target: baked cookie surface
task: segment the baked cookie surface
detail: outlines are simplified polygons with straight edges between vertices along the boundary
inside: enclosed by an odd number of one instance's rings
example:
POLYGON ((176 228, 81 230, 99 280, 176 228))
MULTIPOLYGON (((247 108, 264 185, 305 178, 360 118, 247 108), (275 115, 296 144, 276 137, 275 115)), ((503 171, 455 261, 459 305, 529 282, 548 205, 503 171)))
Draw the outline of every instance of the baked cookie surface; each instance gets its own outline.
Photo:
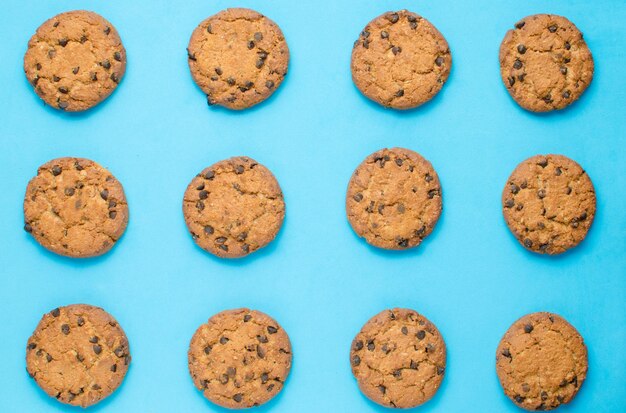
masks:
POLYGON ((372 245, 380 248, 401 250, 417 246, 431 233, 440 216, 442 209, 442 195, 439 179, 430 162, 414 151, 401 148, 379 150, 367 157, 355 170, 348 186, 346 201, 346 208, 348 219, 354 231, 372 245))
POLYGON ((528 314, 516 321, 506 333, 499 344, 496 354, 496 368, 498 377, 506 395, 518 406, 527 410, 551 410, 571 401, 579 390, 586 377, 588 367, 587 352, 583 339, 576 329, 560 316, 545 312, 528 314))
POLYGON ((66 157, 52 160, 39 167, 37 175, 28 184, 24 200, 24 229, 34 237, 36 241, 49 250, 61 255, 78 258, 97 256, 109 251, 124 233, 128 222, 129 212, 122 185, 110 172, 95 162, 87 159, 66 157))
POLYGON ((202 248, 219 257, 232 258, 245 256, 265 246, 273 240, 281 228, 285 214, 285 205, 282 192, 276 179, 266 167, 247 157, 234 157, 219 162, 205 169, 193 179, 188 186, 183 198, 183 212, 187 226, 195 242, 202 248))
POLYGON ((410 11, 402 10, 397 12, 387 12, 371 21, 363 30, 354 45, 351 62, 352 78, 357 88, 368 98, 384 106, 397 109, 409 109, 419 106, 433 98, 442 88, 450 73, 452 61, 448 43, 438 30, 426 19, 410 11))
POLYGON ((501 45, 499 58, 500 62, 502 79, 507 89, 513 98, 521 107, 534 112, 543 112, 562 109, 577 100, 591 83, 594 72, 594 62, 591 52, 583 39, 583 35, 573 23, 566 18, 556 15, 538 14, 524 18, 518 22, 513 30, 508 31, 501 45))
POLYGON ((253 10, 240 8, 233 8, 224 10, 204 20, 193 32, 188 47, 188 62, 193 79, 206 95, 209 105, 218 105, 237 110, 248 108, 265 100, 279 87, 287 73, 289 60, 289 50, 282 31, 273 21, 253 10))
POLYGON ((221 312, 215 315, 197 329, 191 341, 188 354, 189 370, 195 385, 212 402, 225 408, 240 409, 262 405, 277 395, 282 389, 290 371, 292 358, 290 341, 286 332, 276 321, 262 312, 246 309, 238 309, 221 312))
POLYGON ((399 408, 411 408, 422 404, 431 399, 438 389, 443 379, 446 366, 446 348, 443 338, 435 326, 427 319, 413 310, 396 308, 379 313, 367 322, 352 343, 350 358, 353 373, 363 394, 373 401, 384 406, 399 408))
POLYGON ((596 198, 593 185, 588 175, 576 162, 562 155, 537 155, 526 160, 519 164, 509 178, 502 194, 503 215, 510 230, 525 248, 538 253, 551 254, 560 254, 578 245, 586 236, 593 222, 596 210, 596 198))
POLYGON ((24 57, 24 69, 26 76, 38 95, 49 105, 54 108, 67 111, 84 111, 96 105, 108 97, 118 85, 124 75, 126 66, 126 53, 118 33, 111 23, 96 13, 81 10, 62 13, 44 22, 37 30, 28 43, 28 48, 24 57))
POLYGON ((28 373, 47 394, 63 403, 85 407, 95 404, 112 394, 122 382, 129 367, 131 359, 127 337, 121 327, 113 317, 101 308, 82 304, 78 304, 57 308, 44 315, 27 344, 26 361, 28 373))

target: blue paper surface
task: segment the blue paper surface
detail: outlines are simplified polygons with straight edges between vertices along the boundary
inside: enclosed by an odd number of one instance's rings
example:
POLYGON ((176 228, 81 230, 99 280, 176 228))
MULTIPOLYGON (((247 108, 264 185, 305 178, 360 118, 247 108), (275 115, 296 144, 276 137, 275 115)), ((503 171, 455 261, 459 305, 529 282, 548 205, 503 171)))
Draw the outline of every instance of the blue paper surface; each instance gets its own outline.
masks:
POLYGON ((43 313, 63 304, 86 303, 101 306, 118 318, 129 338, 134 362, 120 390, 90 411, 141 412, 223 412, 195 390, 187 370, 187 346, 195 329, 218 311, 245 306, 267 312, 281 323, 292 339, 294 366, 283 393, 257 412, 387 412, 361 395, 350 372, 348 353, 352 338, 370 317, 388 307, 410 307, 426 315, 441 331, 448 346, 448 366, 442 387, 432 401, 415 410, 421 412, 519 412, 501 391, 495 372, 495 349, 502 335, 519 316, 539 310, 560 313, 582 333, 589 348, 589 375, 577 398, 561 412, 626 412, 626 225, 625 200, 626 3, 620 0, 445 1, 187 1, 145 0, 96 2, 6 1, 0 12, 1 53, 0 76, 0 158, 2 185, 0 192, 0 304, 2 371, 0 375, 0 412, 78 411, 46 396, 25 373, 25 344, 43 313), (123 183, 131 210, 126 234, 110 253, 96 259, 70 260, 45 251, 23 229, 22 200, 27 183, 42 163, 60 156, 87 157, 104 165, 123 183), (221 9, 237 6, 254 8, 278 22, 286 36, 292 56, 288 78, 270 100, 241 113, 209 107, 189 74, 185 49, 195 25, 221 9), (288 215, 279 236, 269 247, 242 260, 216 259, 196 246, 187 232, 181 209, 183 191, 193 175, 216 161, 235 155, 251 156, 273 170, 285 194, 288 215), (128 53, 127 73, 115 94, 95 109, 81 114, 62 113, 44 106, 25 79, 21 64, 28 40, 42 21, 62 11, 84 8, 96 11, 116 25, 128 53), (372 151, 393 145, 414 149, 432 162, 443 184, 444 212, 434 232, 419 248, 401 253, 373 249, 355 236, 347 222, 344 208, 345 188, 355 167, 372 151), (424 107, 406 112, 387 110, 365 99, 352 84, 349 65, 352 44, 366 23, 383 11, 408 8, 428 18, 447 37, 453 56, 452 74, 440 94, 424 107), (521 248, 502 219, 500 196, 508 175, 520 161, 539 153, 561 153, 581 163, 593 181, 598 197, 597 217, 586 240, 577 248, 559 257, 538 256, 521 248), (583 32, 596 61, 595 80, 579 102, 561 112, 541 115, 525 112, 509 97, 499 77, 498 49, 505 32, 523 16, 545 12, 569 17, 583 32))

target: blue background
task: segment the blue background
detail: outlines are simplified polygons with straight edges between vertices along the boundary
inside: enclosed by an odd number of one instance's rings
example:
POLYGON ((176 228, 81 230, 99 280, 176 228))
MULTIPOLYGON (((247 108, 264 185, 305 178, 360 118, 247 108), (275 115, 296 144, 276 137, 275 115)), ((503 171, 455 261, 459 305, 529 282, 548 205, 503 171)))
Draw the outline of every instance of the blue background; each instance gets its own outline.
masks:
POLYGON ((563 315, 583 334, 589 349, 589 375, 578 397, 560 412, 626 412, 626 247, 625 180, 626 3, 620 0, 454 1, 178 1, 156 0, 102 2, 25 0, 4 2, 0 15, 1 53, 0 76, 0 160, 2 183, 0 194, 0 311, 2 370, 0 377, 0 410, 4 412, 77 411, 48 398, 25 373, 25 344, 42 314, 60 305, 83 302, 104 307, 118 319, 130 338, 133 364, 121 389, 91 411, 144 412, 223 412, 202 397, 188 378, 186 352, 194 329, 219 310, 246 306, 269 313, 289 332, 294 350, 293 370, 283 393, 257 412, 386 412, 362 397, 350 372, 348 355, 351 339, 373 314, 393 306, 411 307, 429 317, 441 330, 448 346, 448 368, 440 392, 420 412, 519 412, 501 391, 494 369, 495 347, 510 324, 525 313, 546 310, 563 315), (42 163, 60 156, 88 157, 108 167, 124 185, 132 214, 126 234, 110 254, 90 260, 72 260, 47 253, 22 230, 22 200, 27 182, 42 163), (228 6, 252 7, 274 19, 283 29, 292 53, 290 74, 271 100, 243 113, 209 107, 189 74, 185 50, 192 30, 203 19, 228 6), (288 215, 281 233, 269 247, 241 261, 220 260, 198 249, 187 232, 181 210, 182 194, 194 174, 218 160, 235 155, 249 155, 267 166, 276 174, 285 194, 288 215), (96 109, 82 114, 63 114, 44 106, 25 79, 21 63, 28 39, 43 21, 61 11, 88 7, 109 19, 119 30, 128 54, 127 74, 117 91, 96 109), (344 196, 353 169, 370 153, 383 147, 402 146, 418 151, 433 163, 442 181, 445 210, 434 232, 418 249, 397 253, 370 248, 353 234, 345 218, 344 196), (382 12, 407 7, 425 16, 439 28, 451 46, 454 67, 445 88, 431 103, 410 112, 387 111, 363 98, 352 84, 349 66, 352 44, 367 22, 382 12), (561 153, 578 161, 592 177, 598 196, 597 218, 586 240, 577 249, 558 257, 537 256, 523 249, 504 226, 499 196, 509 174, 521 160, 539 153, 561 153), (499 78, 498 47, 505 33, 519 18, 544 11, 568 16, 583 32, 596 60, 595 80, 580 101, 564 112, 542 115, 525 112, 512 101, 499 78))

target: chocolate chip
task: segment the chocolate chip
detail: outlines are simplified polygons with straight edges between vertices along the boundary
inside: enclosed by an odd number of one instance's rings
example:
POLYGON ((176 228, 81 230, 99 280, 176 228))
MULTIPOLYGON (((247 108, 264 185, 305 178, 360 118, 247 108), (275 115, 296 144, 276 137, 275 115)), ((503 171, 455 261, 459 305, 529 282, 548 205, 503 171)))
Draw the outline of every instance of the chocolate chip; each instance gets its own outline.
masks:
POLYGON ((524 327, 525 334, 526 333, 531 333, 533 331, 534 327, 530 324, 526 324, 524 327))
POLYGON ((367 343, 367 349, 370 351, 374 351, 375 349, 375 344, 373 340, 369 340, 367 343))
POLYGON ((402 334, 407 335, 408 333, 408 328, 405 326, 404 325, 401 329, 402 334))
POLYGON ((439 193, 438 189, 433 189, 428 191, 428 197, 429 199, 433 199, 439 193))
POLYGON ((440 56, 435 59, 435 64, 440 67, 441 67, 444 61, 444 58, 441 56, 440 56))
POLYGON ((354 195, 353 198, 356 202, 361 202, 363 200, 363 196, 362 193, 358 193, 354 195))
POLYGON ((29 343, 27 347, 29 349, 27 350, 32 350, 36 348, 37 346, 37 344, 35 343, 29 343))
POLYGON ((199 197, 199 199, 207 199, 209 194, 208 191, 205 190, 201 190, 198 195, 199 197))
POLYGON ((508 81, 510 86, 512 87, 515 83, 515 77, 508 77, 508 81))
POLYGON ((544 189, 540 189, 537 191, 537 195, 539 199, 541 199, 545 198, 546 192, 544 189))
POLYGON ((98 80, 97 75, 97 73, 95 72, 90 72, 90 78, 92 81, 96 81, 98 80))
POLYGON ((243 244, 241 247, 242 251, 246 254, 248 254, 250 250, 250 248, 249 244, 243 244))
POLYGON ((248 41, 247 45, 248 49, 253 49, 255 46, 255 42, 251 40, 249 41, 248 41))
POLYGON ((75 189, 70 187, 65 189, 64 192, 66 196, 73 196, 75 192, 75 189))
POLYGON ((437 375, 441 375, 445 372, 445 368, 443 367, 438 366, 437 369, 437 375))
POLYGON ((528 248, 531 248, 533 244, 533 242, 529 239, 527 238, 523 240, 524 245, 528 248))
POLYGON ((543 391, 540 394, 541 400, 543 401, 547 400, 548 396, 547 392, 543 391))
POLYGON ((393 54, 396 55, 400 53, 401 53, 402 50, 401 47, 397 46, 393 46, 392 49, 391 48, 393 54))
POLYGON ((61 309, 57 308, 51 311, 51 315, 54 317, 58 317, 60 314, 60 310, 61 309))
POLYGON ((262 373, 260 377, 261 379, 261 383, 263 384, 267 383, 267 382, 269 379, 268 373, 262 373))
POLYGON ((100 195, 103 200, 107 200, 108 198, 108 190, 105 189, 100 192, 100 195))
POLYGON ((58 44, 63 47, 65 47, 68 43, 68 39, 66 38, 61 38, 63 39, 59 39, 58 44))
POLYGON ((387 31, 381 31, 381 38, 386 39, 390 36, 389 35, 387 31))
POLYGON ((515 23, 515 28, 520 29, 525 26, 525 21, 521 21, 516 24, 515 23))
POLYGON ((238 403, 240 403, 241 402, 243 398, 243 394, 242 393, 238 393, 233 396, 233 400, 238 403))
POLYGON ((110 77, 111 80, 116 83, 119 83, 119 79, 120 80, 118 75, 115 72, 111 74, 110 77))
POLYGON ((358 351, 362 350, 364 345, 363 346, 363 341, 359 340, 355 342, 353 346, 356 351, 358 351))
POLYGON ((52 361, 53 359, 51 355, 50 354, 46 354, 46 359, 48 363, 52 361))
POLYGON ((80 39, 80 43, 83 44, 88 40, 87 36, 86 35, 82 35, 80 39))
POLYGON ((109 69, 111 68, 111 64, 109 60, 107 59, 105 60, 100 63, 102 67, 106 68, 104 69, 109 69))
POLYGON ((508 348, 504 348, 506 349, 503 349, 501 353, 504 357, 511 358, 511 354, 509 349, 508 348))
POLYGON ((525 398, 519 395, 516 395, 514 398, 515 402, 519 404, 523 403, 523 402, 525 398))
POLYGON ((396 97, 402 97, 404 95, 404 91, 403 89, 399 89, 395 94, 396 97))
POLYGON ((405 238, 398 238, 396 241, 398 246, 402 248, 407 248, 409 240, 405 238))
POLYGON ((229 340, 230 339, 224 336, 222 336, 219 341, 222 345, 226 344, 229 340))
POLYGON ((119 358, 123 357, 125 354, 124 348, 123 346, 119 346, 114 350, 114 354, 119 358))
POLYGON ((245 168, 241 165, 237 165, 235 168, 236 175, 237 174, 242 174, 244 172, 245 168))
POLYGON ((79 316, 77 319, 77 324, 80 328, 81 327, 85 324, 85 322, 84 318, 79 316))
POLYGON ((119 62, 120 60, 121 62, 121 53, 116 51, 117 52, 114 52, 113 56, 115 60, 119 62))
POLYGON ((567 91, 563 92, 562 97, 566 99, 569 99, 571 95, 569 91, 565 90, 567 91))
POLYGON ((567 187, 565 192, 566 192, 567 195, 571 194, 572 190, 572 188, 571 187, 567 187))
POLYGON ((256 61, 255 66, 257 69, 261 69, 264 65, 265 63, 265 59, 260 58, 256 61))
POLYGON ((115 211, 110 211, 109 214, 109 218, 111 219, 115 219, 117 215, 117 212, 115 211))
POLYGON ((394 24, 398 22, 399 18, 399 15, 397 13, 393 13, 387 16, 387 17, 390 22, 394 24))
POLYGON ((396 379, 400 379, 402 374, 402 371, 399 369, 395 369, 397 370, 394 370, 392 374, 396 379))
POLYGON ((547 158, 542 158, 537 164, 543 168, 544 168, 548 165, 548 161, 547 158))
POLYGON ((96 344, 92 346, 94 353, 98 355, 99 354, 102 352, 102 347, 100 345, 96 344))
POLYGON ((208 345, 203 349, 203 350, 206 355, 210 354, 211 350, 212 350, 212 346, 208 345))
POLYGON ((560 69, 560 71, 562 75, 566 75, 568 72, 568 71, 567 67, 563 66, 560 69))
POLYGON ((564 46, 566 50, 570 50, 571 48, 571 44, 569 42, 565 42, 564 46))
POLYGON ((386 393, 386 386, 382 385, 379 385, 378 388, 381 393, 384 394, 386 393))
POLYGON ((72 69, 72 73, 76 75, 76 73, 77 75, 80 69, 79 67, 75 67, 72 69))
POLYGON ((52 171, 53 176, 57 176, 61 174, 62 173, 62 169, 57 165, 56 165, 51 168, 51 173, 52 171))
POLYGON ((275 85, 273 81, 269 80, 265 82, 265 84, 268 89, 270 89, 274 88, 275 85))
POLYGON ((98 343, 99 339, 97 336, 94 336, 89 339, 89 342, 93 344, 98 343))
POLYGON ((516 59, 513 65, 514 69, 521 69, 523 65, 521 61, 518 59, 516 59))
POLYGON ((31 233, 33 229, 31 225, 28 223, 27 222, 24 226, 24 230, 29 233, 31 233))
POLYGON ((272 326, 268 326, 267 329, 267 330, 269 334, 273 334, 277 333, 278 329, 276 327, 272 326))
POLYGON ((518 81, 523 82, 525 78, 526 74, 524 73, 517 75, 517 80, 520 80, 518 81))
POLYGON ((510 208, 512 208, 513 207, 515 203, 514 204, 514 200, 510 199, 505 202, 505 207, 510 208))
POLYGON ((208 24, 206 29, 208 33, 212 33, 210 34, 214 33, 212 32, 212 28, 210 24, 208 24))
POLYGON ((556 32, 558 27, 557 26, 557 25, 552 24, 554 25, 549 26, 548 28, 551 33, 552 33, 556 32))
POLYGON ((107 35, 109 35, 111 31, 111 29, 108 25, 106 28, 105 26, 104 33, 107 35))

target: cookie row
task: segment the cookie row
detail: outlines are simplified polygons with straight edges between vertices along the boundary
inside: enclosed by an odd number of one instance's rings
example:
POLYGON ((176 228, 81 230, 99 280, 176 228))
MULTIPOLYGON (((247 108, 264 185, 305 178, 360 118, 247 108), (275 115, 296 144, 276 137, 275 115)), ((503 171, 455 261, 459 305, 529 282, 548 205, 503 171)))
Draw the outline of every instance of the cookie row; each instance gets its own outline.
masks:
MULTIPOLYGON (((129 218, 129 209, 121 183, 107 170, 91 160, 79 158, 57 158, 39 167, 37 175, 28 184, 24 200, 24 229, 48 250, 70 257, 88 257, 100 255, 110 250, 124 232, 129 218)), ((249 157, 234 157, 216 163, 198 173, 188 185, 183 197, 183 214, 192 239, 203 249, 219 257, 232 258, 247 256, 270 243, 280 230, 285 216, 285 204, 282 191, 276 179, 269 169, 249 157)), ((356 234, 375 247, 400 250, 416 247, 433 231, 443 208, 442 188, 437 174, 431 163, 414 151, 402 148, 379 150, 368 156, 355 170, 348 185, 346 199, 347 218, 356 234)), ((578 245, 586 236, 595 216, 596 200, 593 184, 584 170, 574 161, 562 155, 537 155, 520 163, 508 179, 502 194, 503 215, 510 230, 524 247, 537 253, 558 254, 578 245)))
MULTIPOLYGON (((193 383, 207 399, 220 406, 233 409, 242 409, 261 405, 272 399, 283 389, 291 368, 292 348, 286 331, 271 317, 261 312, 245 309, 226 310, 213 316, 196 330, 189 345, 188 366, 193 383)), ((82 304, 57 308, 44 315, 27 344, 26 357, 27 372, 47 394, 64 403, 85 407, 93 405, 112 394, 122 382, 131 362, 129 342, 123 330, 116 320, 101 308, 82 304)), ((369 320, 355 337, 350 348, 350 364, 359 388, 366 397, 381 405, 396 408, 416 407, 430 400, 438 390, 446 372, 446 346, 442 335, 434 324, 414 310, 396 308, 383 311, 369 320)), ((520 407, 529 410, 550 410, 571 401, 587 376, 587 350, 582 337, 566 320, 555 314, 540 312, 526 315, 515 322, 504 335, 496 350, 496 371, 505 394, 520 407)))
MULTIPOLYGON (((289 49, 281 29, 272 20, 251 9, 234 8, 224 10, 206 19, 194 30, 187 48, 188 62, 193 79, 206 95, 208 104, 239 110, 253 106, 270 97, 280 85, 288 71, 289 49)), ((66 111, 84 111, 96 105, 108 97, 123 78, 126 66, 126 53, 118 33, 111 23, 96 13, 85 11, 70 11, 56 16, 43 23, 29 41, 24 60, 24 72, 38 94, 49 106, 66 111)), ((401 109, 415 108, 430 100, 441 90, 449 75, 452 64, 451 52, 444 37, 428 20, 413 12, 403 10, 382 14, 366 25, 353 47, 351 63, 352 78, 357 88, 368 98, 386 107, 401 109)), ((500 47, 501 76, 506 88, 517 103, 525 109, 540 112, 562 109, 579 98, 592 81, 594 69, 593 57, 580 32, 574 24, 564 17, 539 13, 520 20, 506 35, 500 47)))

